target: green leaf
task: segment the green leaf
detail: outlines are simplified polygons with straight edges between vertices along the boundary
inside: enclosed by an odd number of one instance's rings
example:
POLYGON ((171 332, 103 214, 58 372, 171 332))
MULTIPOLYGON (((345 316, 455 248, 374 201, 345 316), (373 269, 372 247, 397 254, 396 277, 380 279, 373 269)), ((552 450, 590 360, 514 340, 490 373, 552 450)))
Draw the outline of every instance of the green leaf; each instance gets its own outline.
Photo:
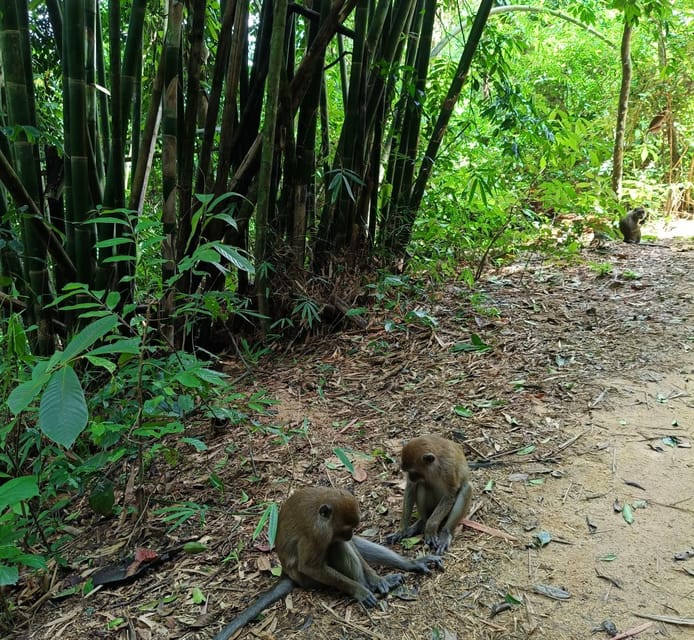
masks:
POLYGON ((459 416, 467 418, 472 416, 473 414, 472 410, 467 407, 463 405, 456 405, 453 409, 454 413, 459 416))
POLYGON ((88 418, 88 412, 84 394, 79 380, 71 366, 65 366, 54 373, 51 377, 42 396, 39 411, 39 426, 42 432, 51 440, 69 449, 86 426, 88 418))
POLYGON ((598 559, 603 562, 611 562, 617 559, 617 555, 613 553, 609 553, 599 557, 598 559))
POLYGON ((622 514, 624 519, 628 524, 632 524, 634 520, 633 511, 631 505, 625 503, 622 510, 622 514))
POLYGON ((195 541, 191 541, 184 544, 183 548, 184 552, 190 554, 194 554, 201 553, 207 551, 207 547, 203 544, 195 541))
POLYGON ((516 455, 521 456, 523 456, 528 455, 534 451, 535 451, 535 445, 529 445, 519 450, 516 455))
POLYGON ((338 458, 351 474, 354 474, 354 468, 352 463, 345 451, 341 448, 336 447, 332 450, 338 458))
POLYGON ((11 567, 6 565, 0 564, 0 586, 7 586, 16 584, 18 580, 19 574, 17 567, 11 567))
POLYGON ((12 479, 0 485, 0 511, 21 501, 30 499, 39 495, 38 483, 35 476, 24 476, 12 479))
POLYGON ((7 404, 11 411, 15 416, 22 412, 36 397, 51 377, 47 374, 43 374, 34 379, 25 382, 17 386, 10 394, 7 400, 7 404))
POLYGON ((234 247, 227 245, 215 244, 214 247, 219 254, 225 258, 238 269, 246 272, 252 275, 255 273, 255 269, 252 263, 246 258, 234 247))
POLYGON ((209 448, 204 442, 196 438, 185 437, 181 439, 181 442, 192 445, 197 451, 205 451, 209 448))
POLYGON ((177 374, 174 379, 184 386, 190 388, 201 388, 202 384, 200 380, 194 373, 187 371, 182 371, 177 374))
POLYGON ((192 599, 195 605, 199 605, 205 602, 206 598, 202 591, 199 587, 194 587, 192 590, 192 599))
POLYGON ((269 522, 268 533, 268 539, 272 547, 274 544, 276 533, 278 513, 277 503, 272 503, 267 505, 261 516, 257 525, 256 526, 252 535, 252 539, 255 540, 260 534, 264 528, 265 524, 269 522))
POLYGON ((268 540, 270 547, 274 547, 275 543, 277 530, 279 509, 276 503, 272 503, 270 506, 269 520, 268 527, 268 540))
POLYGON ((96 366, 102 367, 110 373, 114 373, 117 367, 114 363, 104 358, 99 357, 89 354, 84 357, 89 361, 89 362, 96 366))
POLYGON ((88 348, 116 327, 119 322, 118 318, 114 315, 110 315, 93 322, 87 326, 74 336, 63 352, 61 362, 68 362, 82 354, 88 348))
POLYGON ((140 338, 136 337, 131 338, 121 339, 94 349, 89 353, 93 355, 123 353, 136 355, 139 354, 142 346, 140 338))
POLYGON ((483 342, 479 335, 472 333, 470 337, 470 342, 466 343, 465 342, 457 343, 451 347, 451 352, 455 353, 462 352, 478 352, 483 353, 491 350, 491 347, 487 344, 483 342))

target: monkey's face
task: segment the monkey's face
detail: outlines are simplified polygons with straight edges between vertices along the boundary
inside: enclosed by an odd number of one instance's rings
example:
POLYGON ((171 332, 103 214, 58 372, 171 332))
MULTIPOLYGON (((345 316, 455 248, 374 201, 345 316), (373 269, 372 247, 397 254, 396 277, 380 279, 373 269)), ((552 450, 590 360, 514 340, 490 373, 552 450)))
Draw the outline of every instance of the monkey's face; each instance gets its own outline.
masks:
POLYGON ((412 469, 410 470, 403 470, 405 471, 410 482, 416 484, 416 483, 424 481, 424 475, 416 470, 412 469))
POLYGON ((344 541, 348 541, 352 539, 354 530, 359 524, 360 518, 358 504, 355 498, 348 494, 339 504, 333 505, 332 514, 332 525, 334 538, 344 541))
POLYGON ((341 540, 346 542, 351 540, 353 536, 353 528, 346 526, 339 529, 334 532, 334 538, 341 540))
POLYGON ((646 220, 647 216, 646 210, 642 206, 634 209, 631 213, 635 221, 641 223, 646 220))

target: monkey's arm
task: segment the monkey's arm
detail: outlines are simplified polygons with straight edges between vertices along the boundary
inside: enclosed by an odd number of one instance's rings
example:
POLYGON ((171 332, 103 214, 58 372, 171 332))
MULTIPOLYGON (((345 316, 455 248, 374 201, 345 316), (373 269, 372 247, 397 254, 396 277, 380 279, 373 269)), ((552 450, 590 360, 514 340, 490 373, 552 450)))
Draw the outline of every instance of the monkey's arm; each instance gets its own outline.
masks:
POLYGON ((429 555, 415 559, 408 558, 401 555, 386 547, 355 535, 353 541, 358 551, 368 563, 378 564, 395 568, 405 571, 428 574, 431 573, 430 564, 442 569, 443 567, 442 559, 436 555, 429 555))
POLYGON ((416 484, 408 480, 406 484, 403 500, 403 508, 399 531, 386 537, 386 541, 390 544, 394 544, 404 538, 411 537, 420 533, 424 530, 425 519, 419 514, 418 519, 414 524, 408 527, 409 522, 411 518, 415 502, 417 489, 416 484))
POLYGON ((217 635, 215 635, 213 640, 227 640, 243 627, 258 616, 264 610, 275 602, 289 594, 296 585, 290 578, 283 578, 270 590, 261 595, 258 599, 238 616, 224 627, 217 635))

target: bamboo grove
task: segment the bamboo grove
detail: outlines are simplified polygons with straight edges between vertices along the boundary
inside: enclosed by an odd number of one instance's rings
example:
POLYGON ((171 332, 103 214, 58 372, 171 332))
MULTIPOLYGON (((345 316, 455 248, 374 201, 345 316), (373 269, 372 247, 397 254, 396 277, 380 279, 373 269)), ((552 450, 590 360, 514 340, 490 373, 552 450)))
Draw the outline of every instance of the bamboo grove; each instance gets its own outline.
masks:
POLYGON ((58 334, 70 331, 83 296, 95 294, 126 315, 143 301, 135 266, 144 245, 159 252, 155 312, 179 345, 191 327, 176 312, 211 292, 251 301, 263 320, 281 314, 276 293, 277 281, 301 273, 319 274, 329 298, 332 278, 340 270, 357 269, 375 255, 391 263, 404 255, 430 169, 493 3, 485 1, 465 25, 470 32, 454 80, 436 123, 423 140, 420 103, 426 87, 437 0, 318 0, 295 3, 284 0, 170 1, 163 7, 148 0, 98 2, 94 0, 49 0, 39 9, 30 8, 27 0, 6 0, 0 15, 3 114, 0 152, 2 235, 2 309, 25 313, 25 321, 38 327, 36 344, 41 352, 51 352, 58 334), (41 74, 53 77, 54 92, 41 88, 41 97, 58 102, 53 130, 37 117, 37 88, 41 74), (340 108, 327 98, 330 91, 340 96, 340 108), (55 304, 64 300, 71 291, 76 305, 55 304))

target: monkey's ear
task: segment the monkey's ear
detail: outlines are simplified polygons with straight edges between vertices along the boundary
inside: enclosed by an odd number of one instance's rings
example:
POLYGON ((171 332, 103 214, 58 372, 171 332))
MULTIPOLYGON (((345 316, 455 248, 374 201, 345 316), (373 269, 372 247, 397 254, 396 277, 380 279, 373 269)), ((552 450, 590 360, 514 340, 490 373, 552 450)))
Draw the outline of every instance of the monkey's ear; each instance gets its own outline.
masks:
POLYGON ((427 464, 431 464, 432 463, 436 460, 436 456, 432 453, 424 453, 422 457, 423 462, 427 464))
POLYGON ((329 519, 332 514, 332 507, 328 504, 324 504, 320 506, 319 511, 319 515, 323 517, 324 518, 329 519))

